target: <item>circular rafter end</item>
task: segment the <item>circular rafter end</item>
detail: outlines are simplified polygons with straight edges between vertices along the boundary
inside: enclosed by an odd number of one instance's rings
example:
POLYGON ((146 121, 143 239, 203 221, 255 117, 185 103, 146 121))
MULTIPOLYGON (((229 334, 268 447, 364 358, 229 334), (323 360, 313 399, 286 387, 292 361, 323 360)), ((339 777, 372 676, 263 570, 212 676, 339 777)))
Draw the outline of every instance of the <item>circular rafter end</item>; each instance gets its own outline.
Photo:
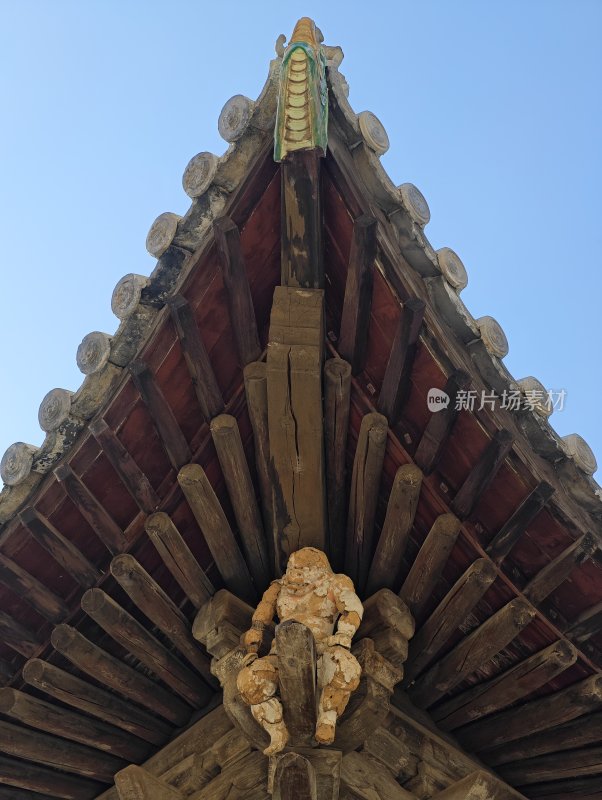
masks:
POLYGON ((361 133, 365 141, 370 148, 379 155, 383 155, 389 148, 389 138, 383 125, 376 115, 369 111, 363 111, 358 116, 358 121, 361 133))
POLYGON ((146 243, 146 249, 154 257, 159 258, 165 253, 171 244, 176 234, 178 224, 181 217, 173 212, 164 212, 156 218, 151 227, 147 236, 146 243))
POLYGON ((215 175, 218 165, 218 157, 212 153, 205 151, 194 156, 189 162, 183 174, 182 183, 184 190, 189 197, 193 199, 200 197, 205 193, 211 184, 215 175))
POLYGON ((84 375, 89 375, 98 372, 103 369, 109 360, 111 348, 111 337, 107 334, 99 331, 95 331, 88 334, 84 337, 77 350, 76 358, 77 366, 84 375))
POLYGON ((430 210, 427 202, 424 196, 414 184, 410 183, 405 183, 397 187, 403 203, 415 223, 423 227, 430 221, 430 210))
POLYGON ((574 433, 562 437, 563 446, 565 450, 579 468, 588 475, 593 475, 597 469, 597 462, 594 454, 592 450, 585 440, 579 435, 574 433))
POLYGON ((534 411, 540 416, 547 418, 553 413, 553 407, 549 400, 549 395, 547 390, 539 380, 532 376, 528 376, 517 381, 517 386, 526 399, 528 407, 534 411))
POLYGON ((150 279, 146 276, 130 273, 120 279, 114 288, 111 299, 111 308, 116 317, 123 320, 130 316, 136 308, 141 298, 142 290, 149 284, 150 279))
POLYGON ((218 129, 219 133, 226 142, 231 143, 236 141, 241 137, 248 126, 252 115, 255 104, 252 100, 242 94, 237 94, 230 98, 225 104, 219 116, 218 123, 218 129))
POLYGON ((445 279, 455 290, 458 294, 468 285, 468 277, 466 269, 463 263, 457 254, 450 248, 444 247, 437 250, 437 257, 440 269, 445 279))
POLYGON ((21 442, 17 442, 8 447, 3 456, 0 462, 0 477, 7 486, 16 486, 28 477, 32 468, 34 456, 39 449, 35 446, 21 442))
POLYGON ((60 426, 69 416, 71 409, 71 400, 73 393, 68 390, 60 388, 56 388, 49 391, 43 399, 39 407, 38 416, 38 421, 41 428, 44 432, 51 432, 57 430, 60 426))
POLYGON ((500 324, 492 316, 484 316, 475 321, 480 331, 481 337, 489 353, 498 358, 503 358, 509 353, 509 346, 507 338, 500 324))

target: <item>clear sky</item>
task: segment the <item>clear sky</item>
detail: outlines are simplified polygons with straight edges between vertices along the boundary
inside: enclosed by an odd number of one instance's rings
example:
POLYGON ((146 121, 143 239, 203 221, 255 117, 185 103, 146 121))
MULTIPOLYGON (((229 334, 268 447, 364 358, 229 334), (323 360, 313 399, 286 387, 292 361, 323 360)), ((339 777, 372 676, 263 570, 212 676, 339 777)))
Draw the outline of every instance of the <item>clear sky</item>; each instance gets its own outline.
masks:
POLYGON ((117 329, 109 302, 115 282, 127 272, 150 273, 155 263, 143 246, 150 223, 162 211, 186 212, 189 202, 180 184, 187 161, 199 151, 225 152, 226 145, 217 134, 217 119, 223 103, 236 92, 255 98, 262 88, 277 35, 290 34, 298 16, 311 15, 322 29, 327 44, 341 45, 346 55, 341 68, 351 85, 350 102, 356 111, 371 110, 384 122, 392 145, 382 160, 395 183, 414 182, 427 197, 433 218, 425 231, 435 248, 451 246, 468 268, 469 284, 462 297, 474 316, 492 315, 503 325, 511 346, 505 364, 516 378, 534 375, 550 388, 567 390, 566 408, 551 418, 559 434, 581 433, 602 463, 600 339, 601 277, 601 154, 602 0, 524 0, 388 2, 225 2, 133 0, 0 0, 0 222, 2 297, 0 456, 13 441, 43 442, 36 415, 41 398, 53 387, 76 389, 83 379, 75 364, 76 347, 88 331, 117 329))

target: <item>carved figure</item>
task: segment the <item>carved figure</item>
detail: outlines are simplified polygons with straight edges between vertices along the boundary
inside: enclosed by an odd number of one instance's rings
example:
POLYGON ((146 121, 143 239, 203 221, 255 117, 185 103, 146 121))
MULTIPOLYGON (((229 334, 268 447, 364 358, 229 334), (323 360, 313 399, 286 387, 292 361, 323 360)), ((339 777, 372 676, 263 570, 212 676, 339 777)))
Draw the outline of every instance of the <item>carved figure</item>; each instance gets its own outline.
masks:
POLYGON ((315 639, 317 657, 317 680, 319 699, 315 738, 321 745, 334 742, 336 723, 347 705, 350 695, 359 685, 361 667, 350 651, 351 641, 362 619, 363 607, 355 591, 351 579, 342 574, 334 574, 324 553, 312 547, 306 547, 292 554, 289 559, 285 576, 271 583, 253 615, 251 628, 242 637, 247 654, 237 678, 237 686, 244 701, 250 705, 253 716, 270 735, 270 745, 263 751, 267 756, 282 751, 290 738, 283 717, 282 703, 278 697, 278 656, 274 642, 268 655, 259 659, 258 654, 266 627, 272 622, 276 612, 280 622, 295 620, 310 629, 315 639))

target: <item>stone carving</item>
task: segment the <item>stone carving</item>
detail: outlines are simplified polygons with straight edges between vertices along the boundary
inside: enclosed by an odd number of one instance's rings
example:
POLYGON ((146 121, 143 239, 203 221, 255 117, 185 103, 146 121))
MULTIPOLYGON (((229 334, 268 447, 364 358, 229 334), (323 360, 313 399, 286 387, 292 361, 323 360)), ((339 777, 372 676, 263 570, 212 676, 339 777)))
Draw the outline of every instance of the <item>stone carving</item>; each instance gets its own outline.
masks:
POLYGON ((438 262, 443 275, 449 284, 455 289, 458 294, 465 288, 468 282, 467 272, 463 263, 457 254, 451 248, 443 247, 437 251, 438 262))
POLYGON ((60 388, 56 388, 47 392, 40 405, 38 415, 39 424, 43 431, 47 432, 51 432, 58 429, 63 422, 68 418, 71 410, 71 400, 73 393, 67 390, 60 388))
POLYGON ((154 257, 159 258, 165 253, 171 244, 176 234, 178 223, 181 217, 173 212, 165 212, 158 216, 152 224, 146 239, 146 249, 154 257))
POLYGON ((548 392, 541 382, 534 377, 529 376, 517 381, 517 385, 519 389, 525 397, 527 406, 541 417, 549 417, 553 411, 553 407, 548 398, 548 392))
POLYGON ((33 458, 38 449, 34 446, 21 442, 16 442, 9 447, 5 452, 0 463, 0 477, 7 486, 14 486, 20 483, 30 474, 33 462, 33 458))
POLYGON ((244 701, 249 704, 254 717, 270 735, 270 745, 263 751, 268 756, 282 751, 290 738, 283 717, 282 703, 278 697, 278 667, 280 654, 276 652, 275 641, 267 657, 259 658, 258 653, 266 629, 272 621, 276 612, 280 622, 295 621, 304 624, 314 636, 317 656, 317 676, 319 699, 315 738, 320 744, 331 744, 335 737, 336 722, 346 708, 350 695, 359 685, 361 666, 350 650, 351 642, 363 616, 363 607, 349 578, 341 574, 334 574, 325 554, 315 548, 307 547, 291 554, 285 575, 270 585, 253 615, 251 628, 243 635, 243 643, 247 653, 237 679, 237 686, 244 701))
POLYGON ((566 451, 578 466, 588 475, 593 475, 597 469, 597 464, 595 456, 592 450, 585 440, 579 434, 570 434, 562 437, 563 445, 566 451))
POLYGON ((83 374, 88 375, 98 372, 103 369, 109 359, 111 347, 111 337, 105 333, 96 331, 87 334, 79 345, 76 356, 76 362, 78 367, 83 374))
POLYGON ((363 111, 358 116, 358 121, 361 133, 368 146, 379 155, 384 154, 389 148, 389 138, 383 125, 376 115, 369 111, 363 111))
POLYGON ((209 187, 215 175, 218 164, 218 158, 212 153, 205 151, 193 157, 189 162, 184 172, 182 180, 183 187, 187 195, 193 199, 199 197, 204 194, 209 187))
POLYGON ((142 290, 149 284, 149 277, 137 274, 130 273, 120 279, 114 288, 111 300, 111 307, 112 311, 120 320, 124 320, 133 313, 141 299, 142 290))
POLYGON ((423 195, 415 185, 411 183, 404 183, 398 188, 404 205, 410 214, 412 218, 418 225, 423 226, 427 224, 430 220, 430 210, 426 200, 423 195))
POLYGON ((504 332, 499 323, 492 316, 484 316, 475 321, 480 331, 482 341, 490 354, 498 358, 502 358, 507 355, 509 348, 508 342, 504 332))
POLYGON ((253 101, 244 95, 238 94, 230 98, 225 104, 220 114, 218 121, 218 130, 222 138, 229 143, 237 141, 242 135, 246 129, 250 121, 253 111, 254 105, 253 101))

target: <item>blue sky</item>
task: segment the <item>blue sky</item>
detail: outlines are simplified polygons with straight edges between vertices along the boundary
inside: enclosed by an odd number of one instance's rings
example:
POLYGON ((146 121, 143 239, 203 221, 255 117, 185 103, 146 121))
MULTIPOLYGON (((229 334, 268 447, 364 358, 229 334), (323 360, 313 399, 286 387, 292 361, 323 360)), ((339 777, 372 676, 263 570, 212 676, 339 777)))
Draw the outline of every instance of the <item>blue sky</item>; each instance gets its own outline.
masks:
POLYGON ((425 231, 435 248, 451 246, 468 268, 469 284, 462 297, 475 317, 491 314, 503 325, 511 346, 505 363, 516 378, 534 374, 548 387, 567 390, 566 409, 551 418, 559 434, 581 433, 602 462, 600 347, 601 263, 601 47, 602 3, 598 0, 474 2, 279 2, 206 2, 0 0, 0 102, 0 224, 2 292, 0 455, 13 441, 43 442, 36 415, 42 397, 54 386, 75 390, 83 379, 75 364, 76 347, 88 331, 117 329, 109 303, 114 284, 127 272, 149 273, 155 264, 143 245, 150 224, 161 211, 185 212, 189 202, 181 187, 181 174, 191 156, 204 149, 220 154, 227 148, 216 132, 221 105, 236 92, 255 98, 262 87, 277 35, 290 34, 298 16, 311 15, 324 32, 326 43, 341 45, 346 55, 341 69, 350 83, 352 107, 377 113, 388 131, 392 147, 382 160, 395 183, 414 182, 427 197, 433 218, 425 231))

